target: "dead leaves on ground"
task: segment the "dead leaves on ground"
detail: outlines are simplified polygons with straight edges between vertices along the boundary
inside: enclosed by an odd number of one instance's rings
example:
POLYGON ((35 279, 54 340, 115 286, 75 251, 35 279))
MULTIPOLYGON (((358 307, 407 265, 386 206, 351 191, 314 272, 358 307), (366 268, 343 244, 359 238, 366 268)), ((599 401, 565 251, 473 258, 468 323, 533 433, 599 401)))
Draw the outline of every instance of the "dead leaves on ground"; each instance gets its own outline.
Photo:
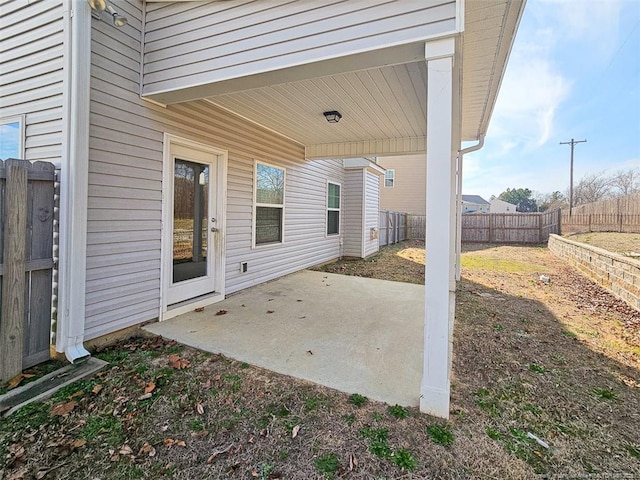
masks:
POLYGON ((165 447, 170 448, 174 446, 183 447, 181 448, 186 448, 186 443, 185 441, 176 439, 169 438, 165 439, 163 443, 164 443, 165 447))
POLYGON ((187 360, 180 357, 179 355, 175 354, 171 354, 168 359, 169 363, 170 366, 178 370, 186 368, 190 366, 190 361, 187 360))
POLYGON ((36 375, 32 374, 21 373, 10 379, 7 385, 9 391, 17 387, 21 384, 23 380, 32 378, 36 375))
POLYGON ((59 403, 53 406, 50 411, 50 414, 56 416, 64 416, 68 415, 72 411, 73 411, 78 404, 76 401, 65 402, 59 403))

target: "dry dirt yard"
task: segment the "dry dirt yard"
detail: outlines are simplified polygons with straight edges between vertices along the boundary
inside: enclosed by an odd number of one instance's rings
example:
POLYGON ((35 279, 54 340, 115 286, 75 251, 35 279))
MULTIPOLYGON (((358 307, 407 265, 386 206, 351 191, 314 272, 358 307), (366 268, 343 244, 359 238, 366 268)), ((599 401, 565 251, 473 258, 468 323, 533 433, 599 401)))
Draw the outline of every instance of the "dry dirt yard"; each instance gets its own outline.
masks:
POLYGON ((640 256, 640 234, 634 233, 595 232, 590 233, 579 234, 567 236, 569 239, 605 249, 611 252, 623 254, 635 253, 640 256))
MULTIPOLYGON (((467 246, 463 259, 463 279, 458 288, 453 367, 451 419, 445 422, 401 407, 374 402, 287 377, 157 338, 131 340, 96 353, 111 365, 90 380, 80 381, 60 391, 52 400, 32 404, 10 417, 0 419, 0 478, 5 479, 268 479, 354 479, 497 478, 640 478, 640 315, 593 285, 540 247, 491 247, 467 246), (549 283, 539 280, 542 274, 549 276, 549 283)), ((368 260, 323 266, 323 270, 421 283, 424 270, 423 244, 406 243, 394 246, 368 260)))

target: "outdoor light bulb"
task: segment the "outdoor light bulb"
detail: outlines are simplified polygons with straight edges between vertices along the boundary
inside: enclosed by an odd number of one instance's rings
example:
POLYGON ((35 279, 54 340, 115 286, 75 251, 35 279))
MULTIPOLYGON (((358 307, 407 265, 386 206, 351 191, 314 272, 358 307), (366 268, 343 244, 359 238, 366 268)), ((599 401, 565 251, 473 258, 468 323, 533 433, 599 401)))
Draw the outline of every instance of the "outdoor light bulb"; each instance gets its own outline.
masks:
POLYGON ((90 7, 93 11, 99 12, 103 12, 107 7, 106 1, 104 0, 87 0, 90 7))
POLYGON ((120 28, 126 25, 127 25, 128 21, 127 18, 122 16, 117 13, 113 13, 113 23, 116 27, 120 28))

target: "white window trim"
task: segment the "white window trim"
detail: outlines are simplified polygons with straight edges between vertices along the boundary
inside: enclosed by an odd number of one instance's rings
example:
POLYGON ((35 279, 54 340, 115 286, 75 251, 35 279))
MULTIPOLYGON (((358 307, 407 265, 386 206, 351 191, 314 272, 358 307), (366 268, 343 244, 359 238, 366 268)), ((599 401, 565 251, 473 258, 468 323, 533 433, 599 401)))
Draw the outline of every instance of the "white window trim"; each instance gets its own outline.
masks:
POLYGON ((387 169, 385 173, 384 182, 384 188, 394 188, 395 186, 395 169, 387 169), (387 172, 391 172, 392 173, 391 178, 387 178, 386 174, 387 172), (392 184, 391 186, 387 186, 387 180, 391 180, 392 184))
POLYGON ((277 165, 260 160, 254 159, 253 177, 252 226, 252 249, 262 249, 276 247, 285 244, 285 219, 286 189, 286 181, 287 173, 285 167, 277 165), (284 172, 284 176, 283 180, 284 184, 283 200, 281 205, 260 203, 257 202, 257 175, 258 163, 269 167, 276 168, 284 172), (256 244, 256 231, 257 207, 282 208, 281 233, 281 241, 261 244, 256 244))
POLYGON ((325 207, 325 237, 338 237, 341 235, 342 231, 341 225, 342 221, 341 209, 342 205, 342 184, 335 181, 327 180, 326 184, 325 207), (340 190, 339 205, 341 206, 338 208, 329 208, 329 185, 331 184, 339 186, 340 190), (339 211, 338 233, 328 234, 328 211, 339 211))
POLYGON ((14 116, 2 117, 0 119, 0 125, 6 125, 14 123, 18 123, 19 136, 18 155, 18 159, 25 159, 25 115, 12 115, 14 116))

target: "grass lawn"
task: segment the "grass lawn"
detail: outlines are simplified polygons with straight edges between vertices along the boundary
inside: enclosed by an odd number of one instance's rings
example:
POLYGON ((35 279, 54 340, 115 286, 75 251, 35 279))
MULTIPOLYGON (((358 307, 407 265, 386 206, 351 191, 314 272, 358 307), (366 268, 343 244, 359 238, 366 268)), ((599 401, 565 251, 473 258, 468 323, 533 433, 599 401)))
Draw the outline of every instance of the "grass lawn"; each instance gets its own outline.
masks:
MULTIPOLYGON (((640 315, 567 267, 543 248, 467 246, 463 259, 463 278, 458 287, 453 366, 451 419, 445 422, 406 408, 374 402, 358 395, 349 395, 157 338, 133 339, 96 354, 112 365, 90 380, 74 383, 46 402, 35 403, 0 421, 0 478, 16 479, 202 479, 206 478, 269 479, 313 479, 536 478, 536 474, 594 477, 640 478, 640 315), (542 273, 550 278, 550 283, 539 280, 542 273)), ((340 262, 322 267, 326 271, 420 283, 424 272, 423 244, 405 242, 364 261, 340 262)))

